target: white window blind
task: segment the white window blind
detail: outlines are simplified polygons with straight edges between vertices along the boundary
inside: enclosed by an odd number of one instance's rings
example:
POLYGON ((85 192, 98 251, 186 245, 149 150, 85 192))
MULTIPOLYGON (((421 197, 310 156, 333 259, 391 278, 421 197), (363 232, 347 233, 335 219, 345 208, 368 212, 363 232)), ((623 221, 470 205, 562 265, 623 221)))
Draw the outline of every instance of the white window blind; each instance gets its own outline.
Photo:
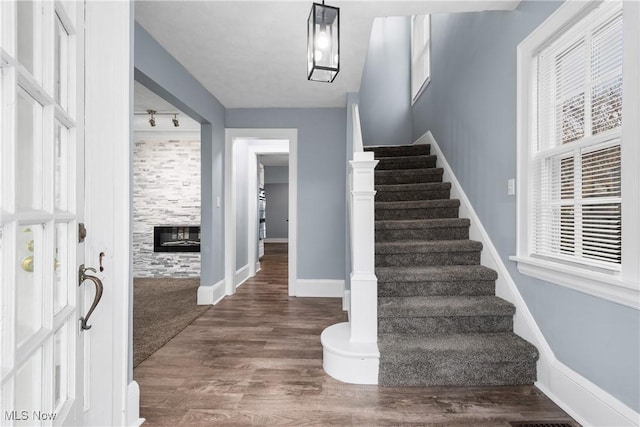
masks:
POLYGON ((611 270, 620 270, 622 246, 621 179, 622 71, 623 36, 622 4, 618 2, 604 2, 537 54, 537 79, 536 83, 537 115, 530 167, 530 190, 532 220, 529 224, 530 254, 576 264, 585 264, 611 270))
POLYGON ((414 15, 412 18, 411 57, 411 88, 412 102, 417 99, 430 80, 430 15, 414 15))

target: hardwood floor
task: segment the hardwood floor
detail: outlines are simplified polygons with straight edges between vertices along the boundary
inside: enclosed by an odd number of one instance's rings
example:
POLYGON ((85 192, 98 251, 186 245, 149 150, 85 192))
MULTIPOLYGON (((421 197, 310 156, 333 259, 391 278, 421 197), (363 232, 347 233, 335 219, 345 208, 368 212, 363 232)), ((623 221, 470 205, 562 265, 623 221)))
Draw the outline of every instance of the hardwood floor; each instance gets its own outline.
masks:
POLYGON ((320 332, 328 326, 346 319, 339 299, 313 298, 292 298, 287 296, 287 265, 286 244, 268 244, 262 262, 262 270, 238 289, 237 293, 214 306, 133 371, 141 390, 141 416, 147 419, 146 426, 249 425, 340 425, 378 425, 509 426, 509 421, 553 421, 572 422, 571 418, 533 386, 466 388, 379 387, 344 384, 326 375, 322 368, 322 348, 320 344, 320 332))

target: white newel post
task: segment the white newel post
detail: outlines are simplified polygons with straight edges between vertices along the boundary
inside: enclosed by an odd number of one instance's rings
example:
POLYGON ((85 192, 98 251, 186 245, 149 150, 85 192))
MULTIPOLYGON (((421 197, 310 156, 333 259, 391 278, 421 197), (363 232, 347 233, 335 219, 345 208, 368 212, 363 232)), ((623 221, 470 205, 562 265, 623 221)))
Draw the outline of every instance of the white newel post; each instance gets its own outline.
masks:
POLYGON ((372 152, 358 152, 354 154, 354 160, 350 161, 352 181, 351 202, 352 249, 351 300, 350 314, 351 326, 350 341, 354 343, 377 343, 377 278, 375 274, 375 267, 374 250, 375 246, 374 213, 374 169, 378 162, 372 152))

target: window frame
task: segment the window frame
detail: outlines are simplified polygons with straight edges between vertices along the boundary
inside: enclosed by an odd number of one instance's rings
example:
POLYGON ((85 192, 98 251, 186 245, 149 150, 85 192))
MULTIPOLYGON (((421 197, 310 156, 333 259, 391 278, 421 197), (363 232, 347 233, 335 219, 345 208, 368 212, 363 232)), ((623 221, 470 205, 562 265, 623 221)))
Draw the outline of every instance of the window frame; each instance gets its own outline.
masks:
POLYGON ((533 203, 530 186, 530 172, 529 167, 533 153, 531 147, 535 140, 534 135, 537 130, 536 67, 538 53, 551 42, 567 31, 601 3, 592 1, 588 2, 565 2, 517 47, 517 240, 516 255, 509 258, 516 263, 520 273, 540 279, 629 307, 640 309, 640 198, 640 122, 640 84, 638 76, 640 69, 640 3, 623 1, 624 30, 623 35, 623 121, 621 142, 622 218, 623 225, 622 240, 622 264, 619 272, 532 256, 530 249, 532 234, 528 224, 531 219, 533 203))
POLYGON ((423 15, 411 15, 411 22, 410 65, 410 80, 411 100, 412 106, 424 91, 431 81, 431 14, 425 14, 423 15), (418 73, 418 65, 419 61, 423 60, 426 55, 427 59, 427 66, 423 74, 419 78, 419 83, 415 83, 415 78, 418 73), (416 31, 420 31, 420 35, 425 35, 424 40, 420 42, 420 46, 415 48, 418 41, 416 31), (420 25, 416 24, 417 18, 425 17, 428 24, 427 30, 423 29, 425 20, 419 20, 420 25))

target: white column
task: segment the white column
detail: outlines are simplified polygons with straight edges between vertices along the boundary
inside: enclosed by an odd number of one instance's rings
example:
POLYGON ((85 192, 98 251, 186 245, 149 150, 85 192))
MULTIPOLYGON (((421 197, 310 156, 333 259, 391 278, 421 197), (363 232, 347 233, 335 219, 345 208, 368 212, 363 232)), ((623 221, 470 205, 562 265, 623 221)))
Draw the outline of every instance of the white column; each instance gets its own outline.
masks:
POLYGON ((375 249, 374 208, 374 197, 376 192, 374 188, 374 169, 378 162, 372 152, 355 152, 353 161, 350 160, 352 181, 351 192, 351 232, 352 258, 350 322, 351 326, 350 343, 377 343, 377 278, 375 274, 375 264, 374 253, 375 249))

